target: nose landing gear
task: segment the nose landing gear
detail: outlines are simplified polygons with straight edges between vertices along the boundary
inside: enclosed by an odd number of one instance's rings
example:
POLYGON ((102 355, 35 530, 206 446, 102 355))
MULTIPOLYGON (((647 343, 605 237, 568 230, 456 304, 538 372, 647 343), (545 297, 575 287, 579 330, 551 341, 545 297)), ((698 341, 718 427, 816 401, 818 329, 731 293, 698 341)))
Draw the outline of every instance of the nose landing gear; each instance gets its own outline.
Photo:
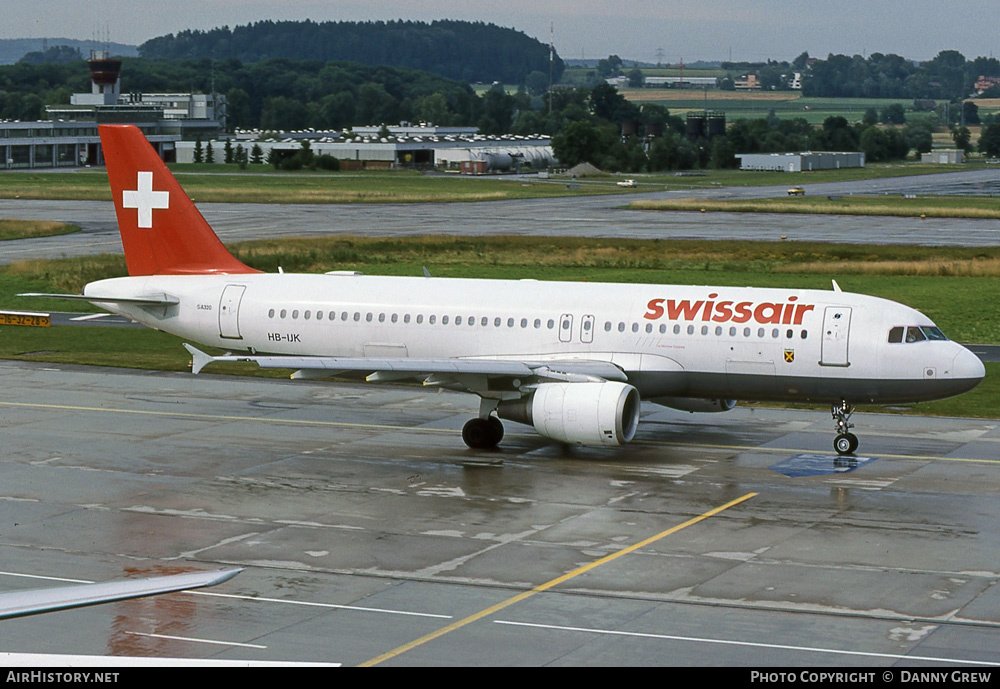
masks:
POLYGON ((844 399, 839 405, 833 404, 831 410, 832 416, 835 422, 836 430, 838 434, 835 438, 834 443, 834 449, 840 455, 846 455, 853 454, 859 444, 858 437, 848 430, 854 426, 849 422, 850 418, 854 412, 854 407, 848 404, 844 399))

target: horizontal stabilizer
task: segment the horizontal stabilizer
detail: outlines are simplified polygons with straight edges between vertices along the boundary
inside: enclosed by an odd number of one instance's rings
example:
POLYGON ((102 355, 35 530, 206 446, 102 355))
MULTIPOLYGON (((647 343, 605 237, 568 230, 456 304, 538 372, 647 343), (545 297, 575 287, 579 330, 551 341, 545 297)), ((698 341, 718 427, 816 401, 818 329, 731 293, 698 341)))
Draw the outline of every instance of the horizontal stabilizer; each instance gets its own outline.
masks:
POLYGON ((37 293, 23 293, 18 295, 22 297, 33 297, 85 301, 93 303, 113 303, 155 306, 167 306, 179 304, 179 299, 165 294, 136 297, 105 297, 92 295, 37 293))

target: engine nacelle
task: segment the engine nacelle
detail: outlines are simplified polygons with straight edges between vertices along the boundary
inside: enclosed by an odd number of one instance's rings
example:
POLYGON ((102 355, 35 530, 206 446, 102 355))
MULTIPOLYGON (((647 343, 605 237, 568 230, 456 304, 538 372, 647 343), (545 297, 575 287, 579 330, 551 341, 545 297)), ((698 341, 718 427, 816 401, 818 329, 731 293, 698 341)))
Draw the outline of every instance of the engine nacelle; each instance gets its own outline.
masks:
POLYGON ((635 387, 621 382, 544 383, 538 386, 530 397, 500 403, 497 409, 498 417, 532 425, 540 435, 561 442, 591 446, 606 446, 623 445, 633 438, 639 421, 640 397, 635 387))
POLYGON ((724 412, 733 409, 736 405, 736 400, 693 398, 669 397, 663 397, 650 400, 658 404, 682 411, 695 412, 724 412))

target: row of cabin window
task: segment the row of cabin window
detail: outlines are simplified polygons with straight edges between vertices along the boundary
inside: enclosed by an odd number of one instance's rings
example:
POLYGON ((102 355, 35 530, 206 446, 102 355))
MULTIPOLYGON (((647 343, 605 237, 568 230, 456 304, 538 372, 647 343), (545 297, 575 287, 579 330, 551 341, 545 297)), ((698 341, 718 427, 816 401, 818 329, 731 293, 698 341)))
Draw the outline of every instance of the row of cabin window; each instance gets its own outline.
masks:
MULTIPOLYGON (((288 310, 282 309, 276 313, 275 309, 270 309, 267 316, 273 319, 276 315, 283 320, 289 316, 288 310)), ((349 312, 343 310, 340 314, 340 320, 345 322, 351 319, 349 312)), ((736 337, 739 329, 731 325, 728 330, 729 337, 736 337)), ((536 330, 542 328, 542 320, 537 318, 531 323, 536 330)), ((305 310, 302 314, 303 320, 311 320, 313 311, 305 310)), ((694 335, 696 331, 695 325, 687 325, 686 329, 687 335, 694 335)), ((506 324, 509 329, 515 327, 516 318, 507 318, 506 324)), ((766 329, 760 326, 757 330, 757 335, 760 339, 766 336, 766 329)), ((771 332, 772 339, 780 338, 780 329, 774 327, 771 332)), ((555 327, 555 319, 548 319, 544 325, 550 330, 555 327)), ((647 334, 651 334, 655 331, 653 324, 647 323, 644 329, 647 334)), ((371 322, 376 319, 372 312, 366 312, 364 321, 371 322)), ((500 328, 504 320, 496 316, 493 321, 494 327, 500 328)), ((630 329, 634 333, 640 332, 640 323, 633 322, 630 329)), ((620 332, 626 332, 626 322, 619 322, 616 329, 620 332)), ((337 312, 330 311, 326 320, 333 321, 337 320, 337 312)), ((528 318, 520 318, 520 328, 527 328, 529 324, 528 318)), ((710 331, 709 325, 702 325, 700 331, 702 335, 708 335, 710 331)), ((714 332, 716 336, 722 336, 724 332, 723 326, 716 326, 714 332)), ((742 333, 744 337, 750 337, 753 329, 745 326, 742 333)), ((476 324, 476 318, 470 315, 465 322, 472 327, 476 324)), ((386 321, 386 313, 378 313, 377 320, 380 324, 386 321)), ((678 335, 682 330, 682 326, 676 323, 673 327, 673 334, 678 335)), ((667 334, 667 324, 660 324, 658 330, 660 334, 667 334)), ((484 316, 480 320, 480 325, 484 327, 489 326, 489 318, 484 316)), ((360 322, 362 312, 353 312, 353 321, 360 322)), ((411 314, 404 314, 402 320, 405 325, 411 322, 411 314)), ((463 325, 463 316, 455 316, 454 325, 463 325)), ((606 321, 604 327, 605 332, 610 332, 613 327, 612 322, 606 321)), ((441 316, 441 325, 449 325, 449 315, 441 316)), ((291 319, 298 319, 300 314, 299 310, 291 310, 291 319)), ((389 316, 390 322, 395 323, 399 320, 398 314, 394 313, 389 316)), ((791 340, 794 336, 794 331, 787 328, 785 337, 791 340)), ((422 324, 424 319, 423 313, 415 317, 416 324, 422 324)), ((436 324, 436 316, 431 314, 428 318, 428 324, 436 324)), ((315 316, 316 320, 323 320, 323 311, 316 311, 315 316)), ((567 319, 562 322, 562 328, 567 330, 571 322, 567 319)), ((803 329, 800 334, 801 339, 807 339, 807 330, 803 329)), ((584 327, 590 330, 590 322, 585 320, 584 327)))
MULTIPOLYGON (((276 317, 283 319, 287 318, 298 319, 300 315, 300 311, 283 309, 279 311, 271 308, 268 312, 268 317, 272 319, 276 317)), ((364 316, 364 320, 369 323, 375 321, 383 324, 387 319, 385 312, 376 315, 372 312, 367 312, 364 316)), ((301 313, 303 320, 311 320, 314 315, 316 320, 324 320, 324 312, 306 310, 301 313)), ((408 325, 411 321, 411 314, 404 314, 401 320, 398 314, 392 313, 388 318, 391 323, 396 323, 400 321, 408 325)), ((476 317, 468 316, 463 322, 463 316, 454 316, 454 325, 462 325, 464 321, 470 326, 476 325, 476 317)), ((346 322, 352 319, 352 315, 346 311, 342 311, 339 320, 346 322)), ((326 315, 326 320, 337 321, 337 312, 331 311, 326 315)), ((353 312, 353 322, 360 322, 362 318, 362 312, 353 312)), ((424 320, 424 314, 418 314, 413 319, 416 324, 422 324, 424 320)), ((427 322, 432 325, 437 324, 437 315, 431 315, 427 317, 427 322)), ((493 321, 494 327, 500 328, 504 320, 497 316, 493 321)), ((542 319, 534 319, 532 324, 535 329, 540 329, 542 325, 542 319)), ((545 325, 548 329, 552 329, 556 326, 554 319, 548 319, 545 325)), ((448 325, 451 317, 445 315, 440 318, 441 325, 448 325)), ((523 318, 519 320, 521 328, 527 328, 529 324, 529 319, 523 318)), ((484 316, 480 321, 480 325, 484 327, 489 326, 489 318, 484 316)), ((508 318, 506 323, 508 328, 515 327, 516 319, 508 318)), ((568 323, 563 325, 568 328, 568 323)))
MULTIPOLYGON (((685 327, 687 335, 694 335, 697 331, 696 325, 690 324, 685 327)), ((737 337, 740 329, 731 325, 728 329, 728 336, 737 337)), ((712 330, 709 325, 701 325, 700 334, 704 336, 709 335, 712 330)), ((722 326, 714 326, 714 332, 715 336, 722 336, 727 330, 722 326)), ((777 340, 781 335, 780 328, 771 328, 771 337, 777 340)), ((742 327, 742 333, 743 337, 750 337, 753 331, 752 327, 742 327)), ((757 327, 757 337, 762 338, 766 337, 766 327, 757 327)), ((674 324, 672 330, 674 335, 680 335, 683 327, 679 324, 674 324)), ((631 330, 634 334, 640 332, 640 323, 631 323, 631 330)), ((655 331, 653 324, 647 323, 644 329, 647 334, 651 334, 655 331)), ((658 328, 659 334, 666 334, 668 329, 667 324, 660 324, 658 328)), ((792 339, 795 335, 794 330, 790 328, 785 331, 785 338, 792 339)), ((618 322, 618 332, 625 332, 627 325, 623 322, 618 322)), ((807 329, 801 329, 800 334, 800 339, 806 339, 808 334, 807 329)), ((611 322, 605 322, 605 331, 609 331, 613 328, 611 322)))

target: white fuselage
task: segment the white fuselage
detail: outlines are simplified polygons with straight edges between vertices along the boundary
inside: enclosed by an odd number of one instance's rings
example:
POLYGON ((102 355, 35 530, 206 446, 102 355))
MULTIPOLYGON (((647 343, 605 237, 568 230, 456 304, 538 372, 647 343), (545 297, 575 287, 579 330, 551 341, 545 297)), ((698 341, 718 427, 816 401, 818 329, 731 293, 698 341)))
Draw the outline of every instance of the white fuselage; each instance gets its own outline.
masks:
POLYGON ((902 402, 945 397, 969 390, 983 377, 983 365, 969 350, 949 340, 888 342, 891 328, 934 328, 931 320, 909 307, 880 298, 837 291, 463 279, 286 274, 127 277, 89 283, 84 294, 113 297, 168 296, 178 299, 177 305, 155 307, 109 303, 101 305, 152 327, 207 345, 260 354, 370 358, 481 358, 527 360, 594 360, 610 362, 622 369, 643 398, 675 397, 872 402, 902 402))

